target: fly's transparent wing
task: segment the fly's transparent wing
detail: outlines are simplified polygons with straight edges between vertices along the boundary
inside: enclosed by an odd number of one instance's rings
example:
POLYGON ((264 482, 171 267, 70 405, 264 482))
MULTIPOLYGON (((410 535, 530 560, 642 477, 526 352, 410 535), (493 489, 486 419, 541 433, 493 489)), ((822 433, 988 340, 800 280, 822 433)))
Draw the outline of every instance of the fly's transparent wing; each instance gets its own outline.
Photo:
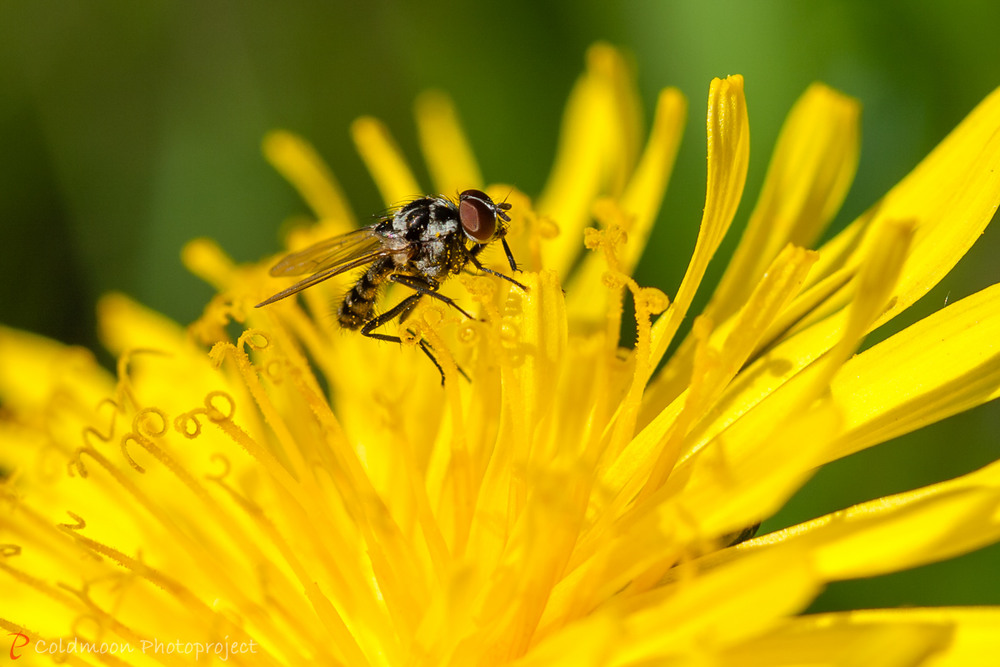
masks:
POLYGON ((301 275, 323 271, 341 264, 351 263, 358 258, 376 253, 381 246, 381 239, 372 226, 366 226, 319 242, 302 250, 287 255, 270 269, 270 275, 276 277, 301 275))
POLYGON ((260 307, 285 298, 323 281, 345 272, 368 265, 380 257, 387 256, 391 251, 383 246, 381 238, 370 225, 339 236, 326 239, 300 251, 288 255, 282 259, 269 271, 274 277, 302 275, 312 273, 308 277, 277 293, 255 306, 260 307))

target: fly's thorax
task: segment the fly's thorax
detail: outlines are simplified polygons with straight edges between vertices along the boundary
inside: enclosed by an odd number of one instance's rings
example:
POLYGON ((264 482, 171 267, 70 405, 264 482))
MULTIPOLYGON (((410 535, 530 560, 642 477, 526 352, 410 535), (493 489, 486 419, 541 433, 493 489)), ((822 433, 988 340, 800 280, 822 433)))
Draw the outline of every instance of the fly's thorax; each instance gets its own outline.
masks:
POLYGON ((409 203, 397 210, 392 218, 392 235, 413 245, 459 232, 461 228, 457 209, 454 203, 445 198, 435 197, 424 197, 409 203))
POLYGON ((462 230, 458 210, 454 202, 442 197, 423 197, 402 207, 393 215, 385 244, 395 251, 393 259, 400 271, 439 280, 461 269, 460 265, 456 270, 456 262, 463 264, 465 236, 462 230))

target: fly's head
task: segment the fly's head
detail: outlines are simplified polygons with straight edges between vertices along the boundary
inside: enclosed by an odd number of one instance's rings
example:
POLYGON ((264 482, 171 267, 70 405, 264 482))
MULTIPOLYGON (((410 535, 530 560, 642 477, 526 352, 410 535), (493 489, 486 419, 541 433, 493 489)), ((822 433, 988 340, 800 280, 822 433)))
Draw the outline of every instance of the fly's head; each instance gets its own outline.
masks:
POLYGON ((512 206, 506 202, 496 203, 484 192, 474 189, 469 189, 460 193, 458 205, 459 217, 462 228, 469 240, 479 244, 487 244, 499 238, 503 238, 506 233, 506 223, 511 222, 507 212, 512 206))

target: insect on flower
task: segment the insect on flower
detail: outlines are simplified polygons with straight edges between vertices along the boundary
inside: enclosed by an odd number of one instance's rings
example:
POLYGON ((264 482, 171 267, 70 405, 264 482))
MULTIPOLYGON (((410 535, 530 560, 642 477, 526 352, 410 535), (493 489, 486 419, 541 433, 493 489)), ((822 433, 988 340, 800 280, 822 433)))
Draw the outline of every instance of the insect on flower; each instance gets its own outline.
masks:
MULTIPOLYGON (((271 268, 270 273, 274 277, 311 275, 256 305, 261 307, 285 298, 337 275, 363 267, 368 267, 342 299, 337 315, 339 324, 349 330, 360 330, 362 335, 379 340, 401 343, 401 337, 374 331, 395 318, 402 324, 423 296, 434 298, 454 308, 467 317, 474 318, 450 298, 438 293, 439 285, 452 274, 458 274, 470 264, 477 270, 502 278, 523 290, 528 289, 515 279, 485 267, 477 257, 494 240, 500 239, 512 272, 518 269, 505 238, 511 205, 505 202, 496 203, 481 190, 469 189, 460 193, 456 202, 444 196, 422 197, 389 211, 373 224, 317 243, 303 250, 287 255, 271 268), (414 292, 385 312, 375 315, 375 305, 379 292, 388 281, 411 288, 414 292)), ((444 372, 428 343, 421 339, 417 344, 438 369, 444 382, 444 372)))

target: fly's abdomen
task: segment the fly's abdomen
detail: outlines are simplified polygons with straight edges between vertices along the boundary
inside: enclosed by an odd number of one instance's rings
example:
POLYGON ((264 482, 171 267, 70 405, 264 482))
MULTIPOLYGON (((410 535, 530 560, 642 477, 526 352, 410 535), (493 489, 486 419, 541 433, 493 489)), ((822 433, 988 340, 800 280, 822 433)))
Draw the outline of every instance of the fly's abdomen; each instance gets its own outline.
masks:
POLYGON ((368 267, 355 284, 346 294, 338 309, 338 321, 341 326, 347 329, 354 330, 358 329, 371 319, 379 289, 391 272, 393 267, 392 260, 388 258, 381 258, 368 267))

